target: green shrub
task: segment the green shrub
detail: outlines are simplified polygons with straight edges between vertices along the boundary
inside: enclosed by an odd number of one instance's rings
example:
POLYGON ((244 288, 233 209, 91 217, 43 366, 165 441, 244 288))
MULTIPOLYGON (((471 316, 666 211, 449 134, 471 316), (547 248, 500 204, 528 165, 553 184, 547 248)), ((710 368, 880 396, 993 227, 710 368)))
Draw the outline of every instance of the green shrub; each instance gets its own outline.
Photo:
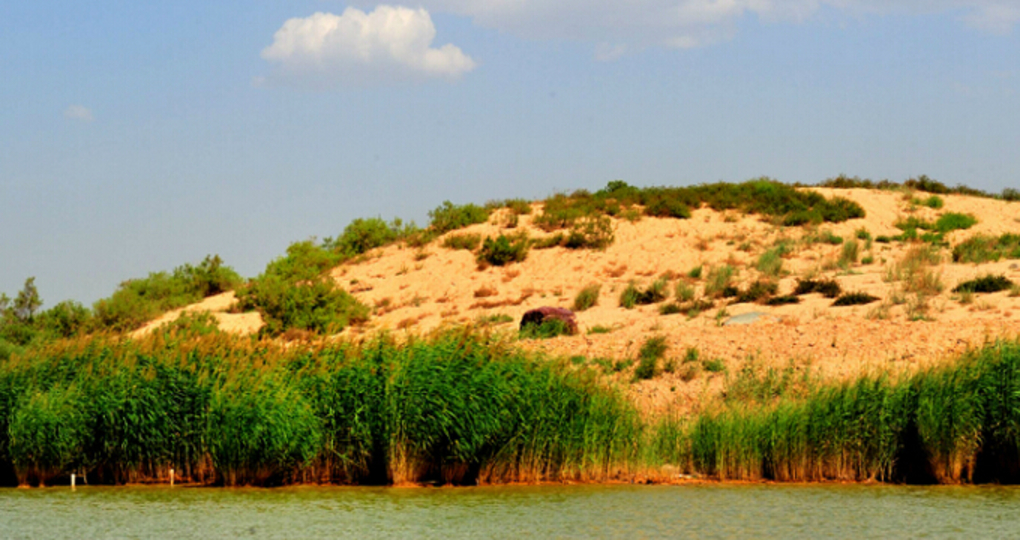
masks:
POLYGON ((1000 198, 1005 201, 1011 202, 1020 201, 1020 190, 1013 188, 1006 188, 1001 192, 1000 198))
POLYGON ((934 223, 934 229, 940 233, 946 233, 951 231, 968 229, 977 223, 977 219, 973 216, 968 214, 954 213, 945 213, 934 223))
POLYGON ((845 293, 837 298, 832 305, 834 307, 860 305, 868 304, 879 300, 879 298, 863 292, 853 292, 849 293, 845 293))
POLYGON ((996 276, 989 274, 974 279, 963 282, 956 286, 952 291, 956 293, 992 293, 1011 289, 1015 284, 1003 275, 996 276))
POLYGON ((702 275, 703 269, 703 265, 699 265, 695 267, 688 271, 687 276, 693 279, 700 279, 702 275))
POLYGON ((664 336, 655 336, 646 339, 640 348, 638 354, 638 365, 635 371, 634 376, 635 380, 646 380, 655 377, 658 373, 658 362, 665 354, 668 349, 668 345, 664 336))
POLYGON ((867 241, 872 239, 871 233, 867 229, 861 228, 855 231, 855 235, 857 239, 867 241))
POLYGON ((583 288, 575 297, 573 305, 573 311, 583 311, 597 305, 601 287, 601 285, 597 283, 592 283, 583 288))
POLYGON ((482 240, 480 234, 454 234, 445 237, 442 245, 447 248, 457 250, 464 250, 473 251, 478 247, 482 240))
POLYGON ((656 197, 647 202, 644 209, 645 215, 653 217, 669 217, 681 219, 689 219, 692 215, 689 207, 679 200, 665 197, 656 197))
POLYGON ((922 205, 933 209, 940 209, 944 206, 944 202, 942 198, 936 195, 932 195, 927 198, 921 202, 922 205))
POLYGON ((292 281, 285 280, 275 275, 263 275, 238 292, 240 310, 256 310, 262 315, 265 325, 262 331, 266 335, 277 336, 290 329, 304 330, 315 333, 330 334, 339 332, 348 326, 368 320, 369 308, 338 286, 333 279, 327 276, 315 278, 310 280, 292 281))
POLYGON ((516 199, 508 199, 502 202, 500 205, 510 210, 514 215, 527 215, 532 213, 532 207, 530 201, 518 198, 516 199))
POLYGON ((340 253, 345 257, 351 257, 363 254, 372 249, 390 244, 414 231, 413 224, 410 229, 405 229, 399 219, 395 219, 392 223, 387 223, 382 218, 375 218, 361 218, 355 219, 349 223, 340 236, 335 240, 328 238, 323 241, 323 248, 340 253))
POLYGON ((570 335, 570 329, 566 322, 559 319, 551 318, 547 318, 538 324, 527 324, 520 328, 519 335, 520 339, 547 339, 554 338, 561 335, 570 335))
POLYGON ((522 262, 526 259, 529 245, 527 237, 523 235, 515 235, 511 237, 501 234, 496 238, 487 237, 484 241, 477 257, 479 264, 487 264, 495 266, 502 266, 514 262, 522 262))
POLYGON ((588 329, 588 334, 607 334, 612 332, 613 328, 602 325, 596 325, 588 329))
POLYGON ((611 219, 606 216, 584 216, 574 223, 564 245, 571 249, 593 249, 602 250, 611 245, 615 237, 611 219))
POLYGON ((428 212, 430 219, 430 228, 438 234, 441 234, 475 224, 484 223, 489 219, 490 210, 474 204, 455 205, 449 201, 444 201, 440 206, 428 212))
POLYGON ((953 262, 962 262, 981 263, 991 261, 997 261, 1002 258, 1013 259, 1020 259, 1020 234, 1013 234, 1007 233, 997 237, 982 235, 975 235, 953 248, 953 262))
POLYGON ((726 367, 724 362, 718 358, 712 359, 707 359, 702 362, 702 368, 706 371, 712 373, 717 373, 721 372, 726 371, 726 367))

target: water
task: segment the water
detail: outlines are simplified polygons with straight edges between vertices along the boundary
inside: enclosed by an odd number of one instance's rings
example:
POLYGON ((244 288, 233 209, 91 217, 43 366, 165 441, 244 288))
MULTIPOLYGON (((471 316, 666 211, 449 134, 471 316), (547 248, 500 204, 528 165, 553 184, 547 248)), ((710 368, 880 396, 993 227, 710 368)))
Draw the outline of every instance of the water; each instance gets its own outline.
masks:
POLYGON ((94 487, 33 489, 0 489, 0 538, 373 538, 599 538, 956 538, 965 537, 1000 538, 1020 536, 1020 489, 999 487, 938 487, 798 485, 709 485, 681 486, 563 486, 456 488, 377 488, 303 487, 276 489, 240 489, 144 487, 94 487))

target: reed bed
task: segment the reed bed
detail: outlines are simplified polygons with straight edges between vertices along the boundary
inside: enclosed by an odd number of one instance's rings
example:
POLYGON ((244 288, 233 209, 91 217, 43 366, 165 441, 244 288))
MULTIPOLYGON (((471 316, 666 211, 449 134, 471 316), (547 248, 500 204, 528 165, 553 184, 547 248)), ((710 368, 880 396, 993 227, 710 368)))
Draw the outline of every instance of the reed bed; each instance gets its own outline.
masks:
POLYGON ((782 399, 764 406, 743 404, 712 410, 693 418, 664 420, 656 429, 651 446, 661 461, 679 464, 686 471, 728 480, 827 481, 886 481, 916 483, 1010 482, 1020 481, 1020 342, 1002 342, 967 354, 952 363, 893 380, 886 376, 866 377, 852 383, 816 388, 806 398, 782 399))
POLYGON ((375 484, 435 482, 461 484, 522 481, 608 479, 634 462, 643 427, 634 408, 617 392, 599 383, 594 375, 548 359, 514 350, 504 340, 459 330, 400 344, 384 336, 359 344, 344 343, 292 346, 221 335, 185 339, 162 335, 141 341, 101 338, 61 343, 0 363, 0 481, 32 485, 60 482, 72 472, 87 473, 88 481, 108 483, 165 481, 172 467, 179 480, 226 485, 273 485, 296 482, 375 484))

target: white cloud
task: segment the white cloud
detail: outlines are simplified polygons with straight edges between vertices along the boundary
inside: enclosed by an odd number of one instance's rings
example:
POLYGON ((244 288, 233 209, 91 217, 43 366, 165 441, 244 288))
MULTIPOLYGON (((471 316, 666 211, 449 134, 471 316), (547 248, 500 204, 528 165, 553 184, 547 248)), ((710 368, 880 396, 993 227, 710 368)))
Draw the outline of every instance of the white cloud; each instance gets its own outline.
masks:
MULTIPOLYGON (((700 47, 731 39, 741 18, 755 17, 767 22, 800 23, 818 15, 823 8, 850 16, 897 14, 948 14, 961 19, 972 28, 999 33, 1008 32, 1020 22, 1020 1, 1016 0, 627 0, 420 0, 424 8, 437 12, 452 13, 471 18, 476 24, 529 39, 565 39, 590 43, 594 46, 596 59, 614 59, 622 51, 631 51, 649 47, 682 48, 700 47)), ((372 5, 371 0, 361 0, 362 4, 372 5)))
POLYGON ((86 122, 91 122, 94 120, 94 116, 91 110, 81 105, 69 105, 64 111, 65 118, 86 122))
POLYGON ((369 13, 349 7, 340 15, 319 12, 305 18, 291 18, 275 33, 273 43, 262 51, 261 57, 275 66, 275 72, 265 79, 266 83, 282 82, 323 87, 342 85, 358 86, 389 82, 437 77, 454 79, 476 67, 476 62, 451 43, 437 48, 431 47, 437 31, 426 9, 414 10, 398 6, 380 5, 369 13))

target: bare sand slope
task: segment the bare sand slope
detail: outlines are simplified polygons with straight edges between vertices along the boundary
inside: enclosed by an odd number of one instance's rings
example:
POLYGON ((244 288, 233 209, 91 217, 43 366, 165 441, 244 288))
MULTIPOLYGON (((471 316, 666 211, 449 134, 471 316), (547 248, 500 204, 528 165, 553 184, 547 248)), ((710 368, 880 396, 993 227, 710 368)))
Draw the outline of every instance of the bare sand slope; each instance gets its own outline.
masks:
MULTIPOLYGON (((809 241, 828 231, 849 241, 862 229, 874 236, 900 234, 894 223, 908 215, 931 220, 946 212, 972 213, 980 221, 972 228, 947 234, 951 246, 975 234, 1020 233, 1020 204, 958 195, 943 196, 945 206, 938 210, 912 204, 908 193, 888 191, 818 189, 823 195, 848 197, 864 206, 868 217, 817 227, 780 227, 756 216, 700 209, 688 220, 643 218, 636 222, 614 220, 616 240, 607 250, 531 249, 525 262, 479 270, 472 252, 442 248, 442 238, 421 249, 395 245, 375 250, 359 261, 344 264, 331 272, 336 281, 373 309, 372 321, 345 333, 363 334, 381 330, 422 334, 448 324, 471 323, 502 314, 514 320, 493 327, 512 332, 524 311, 541 306, 571 307, 578 290, 593 282, 602 285, 598 305, 578 314, 582 335, 521 343, 525 346, 554 355, 633 359, 646 337, 664 335, 679 366, 687 348, 697 348, 700 359, 721 359, 725 372, 694 374, 682 369, 628 386, 635 400, 647 410, 688 409, 723 389, 725 380, 747 365, 785 367, 824 378, 848 378, 872 370, 910 370, 1020 330, 1020 298, 1006 292, 962 298, 950 290, 961 281, 989 273, 1002 274, 1020 283, 1020 260, 981 264, 953 264, 945 249, 942 262, 927 269, 943 289, 919 300, 893 272, 912 247, 902 242, 860 244, 861 258, 871 257, 871 264, 836 265, 843 246, 809 241), (619 306, 619 294, 632 281, 645 286, 661 275, 670 280, 670 291, 680 279, 702 292, 708 270, 728 263, 738 269, 735 285, 745 286, 761 277, 754 265, 760 255, 784 239, 792 247, 783 260, 779 294, 790 293, 799 277, 835 278, 846 291, 865 291, 883 300, 865 306, 831 307, 832 301, 817 294, 805 296, 802 303, 775 307, 752 303, 725 305, 723 301, 695 316, 659 314, 658 304, 627 309, 619 306), (753 324, 723 325, 730 317, 753 312, 762 314, 753 324), (703 266, 701 280, 684 277, 696 266, 703 266), (596 326, 609 332, 588 335, 596 326)), ((226 330, 252 333, 261 323, 257 315, 224 313, 233 299, 228 293, 184 309, 214 311, 226 330)), ((531 226, 531 217, 542 210, 538 203, 533 214, 521 216, 516 230, 502 229, 506 217, 497 211, 488 222, 450 233, 493 236, 525 229, 534 239, 547 234, 531 226)), ((171 312, 138 332, 143 332, 178 316, 171 312)), ((624 368, 613 377, 629 380, 632 369, 624 368)))

